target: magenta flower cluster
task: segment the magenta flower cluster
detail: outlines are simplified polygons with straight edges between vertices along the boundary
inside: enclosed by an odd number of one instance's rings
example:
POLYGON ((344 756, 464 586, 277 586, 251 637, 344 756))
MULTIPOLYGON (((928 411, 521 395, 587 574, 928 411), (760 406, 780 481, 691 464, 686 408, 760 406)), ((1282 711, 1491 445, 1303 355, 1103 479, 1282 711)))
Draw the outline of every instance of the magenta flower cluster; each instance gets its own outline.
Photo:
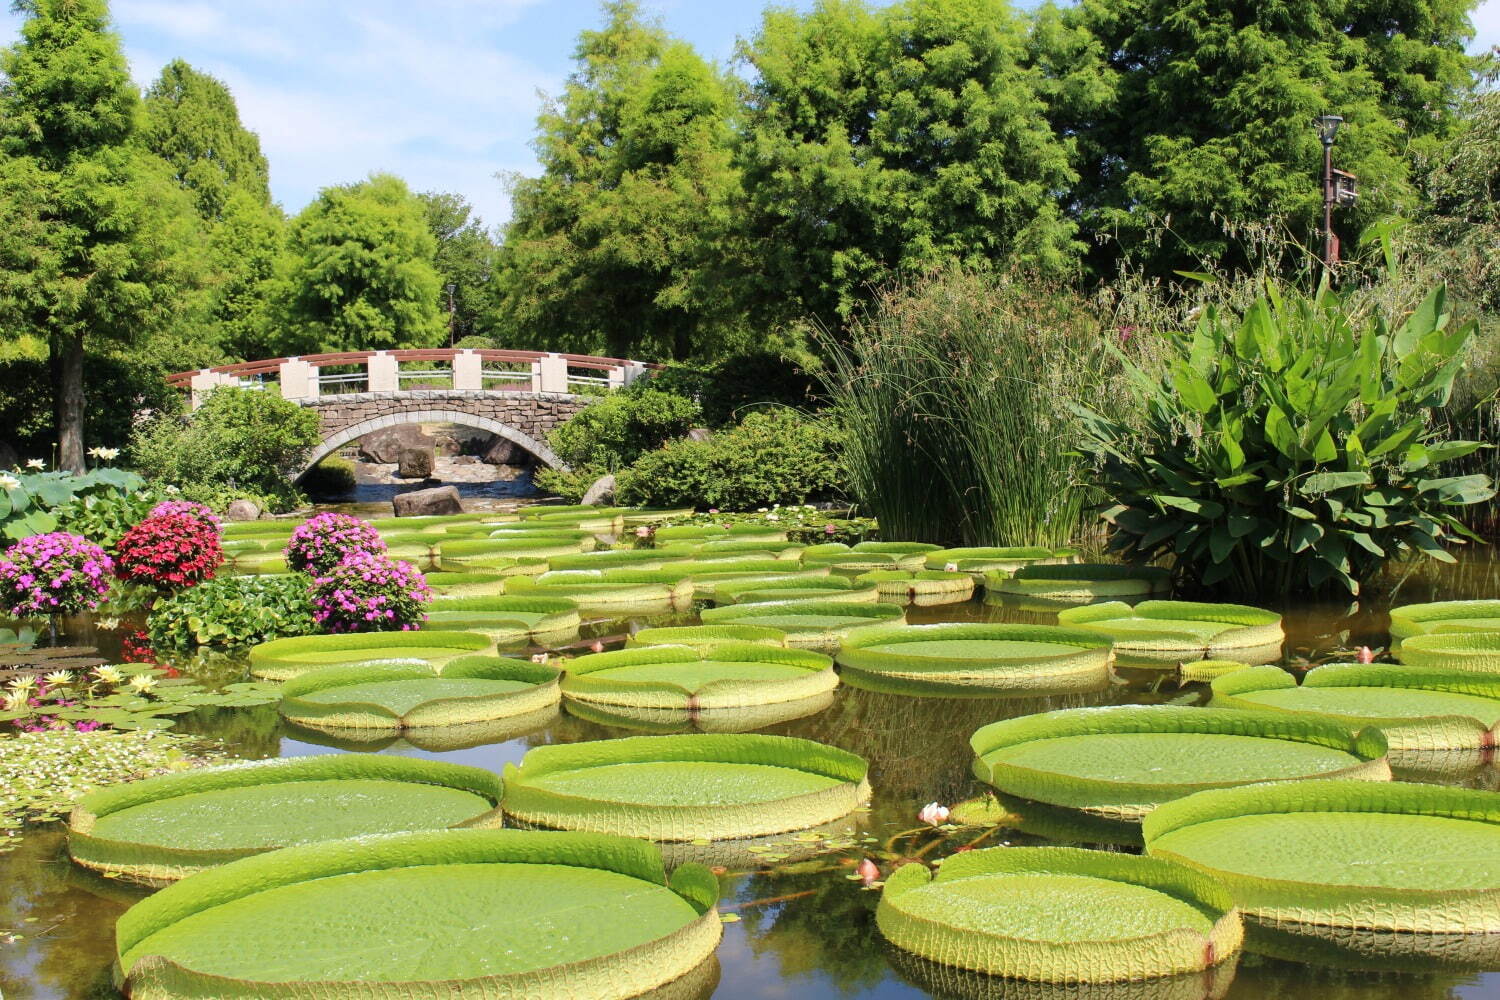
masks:
POLYGON ((154 518, 178 515, 185 515, 193 517, 216 529, 220 527, 220 521, 211 508, 204 504, 185 500, 167 500, 159 503, 153 507, 147 517, 154 518))
POLYGON ((345 556, 341 562, 313 579, 311 593, 315 621, 326 632, 365 632, 411 630, 427 618, 422 607, 432 596, 423 574, 410 563, 392 560, 381 553, 354 551, 345 556))
POLYGON ((112 562, 102 548, 77 535, 61 532, 29 536, 10 547, 0 559, 0 605, 12 618, 75 613, 95 609, 108 593, 112 562))
POLYGON ((324 513, 309 519, 294 530, 284 551, 286 562, 293 571, 305 571, 317 576, 327 574, 349 555, 358 552, 377 554, 386 552, 386 544, 371 523, 349 515, 337 513, 324 513))

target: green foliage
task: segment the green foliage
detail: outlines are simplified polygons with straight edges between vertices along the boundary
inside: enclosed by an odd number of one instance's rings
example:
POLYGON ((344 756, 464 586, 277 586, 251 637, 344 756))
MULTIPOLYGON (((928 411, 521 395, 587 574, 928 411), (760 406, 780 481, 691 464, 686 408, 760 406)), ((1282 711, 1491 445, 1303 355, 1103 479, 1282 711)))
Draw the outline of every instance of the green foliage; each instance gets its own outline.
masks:
POLYGON ((546 107, 539 118, 537 148, 543 176, 512 181, 513 214, 500 253, 498 309, 514 325, 513 334, 525 345, 626 357, 705 358, 749 342, 752 335, 737 308, 737 286, 752 269, 739 229, 742 217, 740 181, 731 154, 734 96, 729 81, 685 44, 669 38, 657 24, 643 21, 631 0, 611 0, 603 6, 607 22, 602 30, 583 32, 575 54, 577 66, 560 99, 546 107))
POLYGON ((160 76, 145 93, 139 139, 143 147, 169 163, 174 180, 193 195, 198 213, 204 220, 221 220, 233 193, 242 192, 264 207, 270 206, 269 169, 257 136, 242 126, 233 96, 222 82, 177 59, 165 66, 160 76))
POLYGON ((438 246, 428 227, 425 204, 410 192, 404 182, 390 174, 375 174, 364 182, 327 188, 290 223, 286 253, 277 268, 282 289, 283 350, 289 353, 423 347, 434 346, 445 340, 444 320, 438 308, 440 287, 433 261, 438 246))
POLYGON ((652 507, 693 506, 744 510, 779 504, 798 504, 841 496, 844 488, 838 453, 844 438, 830 421, 805 418, 790 410, 776 409, 751 413, 739 426, 718 433, 705 441, 680 440, 645 455, 620 474, 618 488, 620 503, 652 507))
POLYGON ((712 429, 732 424, 751 408, 768 404, 804 409, 819 403, 815 393, 819 381, 808 369, 814 362, 796 352, 760 349, 734 353, 717 359, 708 365, 693 368, 674 364, 654 375, 650 384, 656 388, 697 399, 702 407, 702 423, 712 429))
POLYGON ((299 482, 300 488, 311 496, 319 498, 340 497, 346 496, 353 492, 356 486, 354 462, 337 455, 325 458, 307 472, 299 482))
POLYGON ((290 480, 301 471, 310 450, 320 442, 317 414, 270 392, 221 387, 210 393, 198 410, 186 417, 162 416, 141 426, 131 438, 130 453, 138 468, 152 480, 178 486, 186 497, 220 508, 240 495, 268 499, 273 507, 288 508, 300 499, 290 480))
POLYGON ((276 269, 285 241, 287 224, 280 209, 243 190, 230 191, 219 222, 212 230, 206 252, 211 278, 208 320, 216 326, 217 348, 227 355, 246 361, 275 356, 280 347, 275 302, 280 290, 276 282, 276 269))
POLYGON ((1413 242, 1425 255, 1438 250, 1437 265, 1452 283, 1455 293, 1490 312, 1500 312, 1500 255, 1494 251, 1500 240, 1500 142, 1500 91, 1488 90, 1475 96, 1469 104, 1456 136, 1435 156, 1435 163, 1425 179, 1428 205, 1420 224, 1413 231, 1413 242))
POLYGON ((683 435, 699 421, 702 410, 692 399, 654 388, 649 382, 641 382, 629 388, 612 394, 593 404, 549 434, 548 440, 557 455, 570 465, 615 470, 683 435))
POLYGON ((133 472, 109 467, 100 467, 79 476, 61 472, 23 473, 8 474, 18 485, 7 487, 0 485, 0 539, 6 544, 29 536, 62 530, 80 535, 107 549, 131 526, 144 517, 161 496, 145 489, 145 480, 133 472))
POLYGON ((1411 553, 1452 562, 1446 546, 1468 535, 1454 513, 1495 494, 1487 476, 1444 476, 1440 466, 1482 448, 1478 442, 1446 441, 1428 427, 1432 410, 1446 401, 1475 326, 1453 320, 1440 285, 1410 314, 1396 317, 1379 308, 1366 318, 1355 314, 1341 296, 1323 287, 1312 295, 1270 284, 1241 317, 1210 304, 1191 333, 1163 332, 1160 364, 1142 355, 1126 356, 1130 402, 1141 414, 1138 425, 1085 409, 1085 447, 1096 459, 1099 485, 1114 504, 1104 514, 1114 529, 1110 545, 1134 562, 1172 555, 1179 576, 1199 587, 1236 594, 1359 593, 1360 585, 1388 559, 1411 553))
POLYGON ((257 644, 286 636, 306 635, 315 632, 307 579, 299 574, 281 575, 221 576, 180 592, 154 605, 147 621, 152 645, 161 649, 179 649, 204 646, 257 644))
POLYGON ((883 539, 981 545, 1065 544, 1075 537, 1088 496, 1080 484, 1074 444, 1080 422, 1068 405, 1091 398, 1103 381, 1103 360, 1097 320, 1070 293, 1039 290, 1033 283, 962 272, 950 272, 882 292, 870 314, 853 323, 847 345, 829 339, 830 365, 823 375, 826 391, 846 428, 845 473, 863 508, 879 519, 883 539))
MULTIPOLYGON (((498 248, 479 217, 472 215, 472 208, 460 194, 427 191, 416 196, 424 207, 428 227, 437 243, 433 263, 439 279, 439 307, 446 325, 449 315, 448 285, 453 286, 451 340, 460 341, 480 337, 490 330, 494 318, 491 309, 494 292, 491 286, 495 271, 498 248)), ((457 347, 496 346, 492 344, 459 343, 457 347)))
POLYGON ((805 16, 785 7, 768 9, 758 36, 742 51, 755 75, 747 103, 743 159, 752 230, 768 296, 830 325, 853 314, 872 288, 894 275, 914 275, 953 261, 972 267, 1008 262, 1053 277, 1070 273, 1082 248, 1057 196, 1077 179, 1069 164, 1069 144, 1048 126, 1040 70, 1033 64, 1024 21, 1005 0, 908 0, 877 9, 861 0, 822 0, 805 16))
POLYGON ((1315 117, 1334 110, 1347 120, 1335 147, 1335 165, 1359 176, 1361 195, 1357 208, 1339 211, 1340 227, 1356 233, 1372 221, 1413 206, 1414 187, 1409 154, 1429 147, 1452 126, 1455 96, 1471 86, 1470 61, 1463 49, 1470 33, 1468 0, 1406 1, 1376 6, 1325 2, 1198 5, 1187 9, 1174 0, 1086 0, 1064 17, 1091 32, 1107 61, 1100 74, 1114 89, 1113 103, 1102 113, 1059 123, 1077 129, 1082 160, 1076 198, 1087 228, 1148 259, 1155 271, 1192 266, 1199 258, 1238 258, 1225 226, 1270 222, 1311 246, 1321 217, 1320 144, 1312 124, 1315 117), (1170 231, 1166 239, 1151 240, 1159 227, 1170 231))
MULTIPOLYGON (((87 348, 84 360, 89 390, 84 400, 83 435, 91 446, 122 447, 127 443, 135 417, 142 411, 175 412, 182 406, 182 392, 167 384, 164 377, 172 371, 194 367, 194 362, 178 358, 177 366, 169 369, 152 351, 87 348)), ((0 436, 24 456, 53 455, 57 435, 53 377, 46 357, 20 357, 0 363, 0 436)))

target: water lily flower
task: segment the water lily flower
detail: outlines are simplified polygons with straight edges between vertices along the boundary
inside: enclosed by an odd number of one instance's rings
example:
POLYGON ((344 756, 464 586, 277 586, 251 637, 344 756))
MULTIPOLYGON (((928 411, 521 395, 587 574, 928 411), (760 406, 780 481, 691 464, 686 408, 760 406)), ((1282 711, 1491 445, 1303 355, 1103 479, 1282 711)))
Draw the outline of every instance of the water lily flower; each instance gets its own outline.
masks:
POLYGON ((29 701, 25 693, 18 692, 14 692, 5 695, 2 702, 4 711, 9 712, 20 712, 26 710, 29 706, 29 701))
POLYGON ((114 617, 98 618, 95 623, 97 629, 105 631, 114 631, 119 628, 120 620, 114 617))
POLYGON ((636 528, 636 536, 639 538, 649 538, 651 534, 651 529, 647 526, 640 526, 636 528))
POLYGON ((27 459, 26 464, 27 468, 36 469, 38 470, 45 469, 46 465, 45 461, 41 459, 27 459))
POLYGON ((142 693, 148 692, 156 686, 157 682, 155 678, 145 674, 138 674, 131 677, 129 681, 129 686, 136 691, 142 693))
POLYGON ((596 653, 600 653, 604 651, 605 647, 602 641, 596 639, 589 647, 592 652, 596 653))
POLYGON ((0 490, 13 490, 19 488, 20 484, 20 480, 13 476, 6 473, 0 473, 0 490))
POLYGON ((1361 646, 1358 651, 1357 658, 1357 662, 1363 664, 1374 663, 1374 654, 1370 647, 1366 646, 1361 646))
POLYGON ((918 812, 918 819, 932 826, 938 826, 946 822, 950 815, 950 809, 934 801, 927 804, 918 812))
POLYGON ((107 665, 98 667, 94 671, 95 676, 100 682, 113 685, 120 684, 124 679, 123 673, 116 667, 107 665))
POLYGON ((830 523, 830 524, 825 525, 824 530, 825 535, 831 536, 836 534, 837 530, 836 526, 830 523))
POLYGON ((861 860, 856 869, 856 873, 867 888, 880 879, 881 873, 878 865, 868 858, 861 860))
POLYGON ((959 568, 957 562, 950 561, 944 564, 944 570, 947 572, 958 572, 959 568))
POLYGON ((710 508, 708 512, 710 514, 717 514, 721 511, 717 508, 710 508))
POLYGON ((95 447, 88 450, 89 455, 103 461, 111 461, 117 458, 120 454, 120 450, 116 448, 102 447, 95 447))
POLYGON ((531 655, 531 662, 538 664, 546 664, 548 661, 548 656, 545 652, 531 655))
POLYGON ((44 680, 48 685, 57 686, 65 686, 71 683, 73 679, 73 675, 71 671, 65 670, 56 670, 48 673, 44 676, 44 680))
POLYGON ((12 692, 27 693, 37 688, 37 682, 34 676, 22 676, 13 679, 8 686, 12 692))

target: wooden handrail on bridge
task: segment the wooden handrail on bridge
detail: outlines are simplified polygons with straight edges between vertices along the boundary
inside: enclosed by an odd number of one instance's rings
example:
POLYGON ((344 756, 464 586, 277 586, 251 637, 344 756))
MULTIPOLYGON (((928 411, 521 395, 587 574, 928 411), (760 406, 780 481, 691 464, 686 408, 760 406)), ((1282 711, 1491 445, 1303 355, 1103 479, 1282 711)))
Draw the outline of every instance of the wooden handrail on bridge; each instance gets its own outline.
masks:
POLYGON ((339 393, 324 393, 324 387, 379 393, 402 391, 401 378, 449 379, 448 388, 459 391, 571 393, 578 388, 621 387, 664 367, 659 364, 614 358, 520 350, 431 348, 421 349, 324 353, 244 362, 168 375, 167 384, 191 391, 195 408, 207 392, 222 385, 243 386, 249 380, 258 388, 274 373, 285 398, 306 403, 339 393), (402 362, 448 363, 446 369, 428 369, 402 373, 402 362), (526 365, 530 372, 494 372, 486 369, 485 364, 526 365), (319 374, 325 368, 362 367, 363 374, 319 374), (604 375, 570 375, 570 371, 604 372, 604 375))

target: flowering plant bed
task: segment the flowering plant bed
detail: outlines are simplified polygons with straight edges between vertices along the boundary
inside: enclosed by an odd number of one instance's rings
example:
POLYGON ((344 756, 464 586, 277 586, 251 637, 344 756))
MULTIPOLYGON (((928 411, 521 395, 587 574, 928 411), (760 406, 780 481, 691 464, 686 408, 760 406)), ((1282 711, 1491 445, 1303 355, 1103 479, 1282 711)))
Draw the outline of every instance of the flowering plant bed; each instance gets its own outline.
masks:
POLYGON ((422 574, 409 563, 391 560, 376 553, 355 551, 325 573, 316 577, 312 582, 313 616, 316 623, 327 632, 364 632, 410 630, 425 618, 422 608, 431 598, 431 592, 422 574))
POLYGON ((115 547, 114 571, 120 579, 162 590, 173 591, 194 586, 213 577, 224 558, 217 529, 198 514, 184 510, 150 515, 128 530, 115 547))
POLYGON ((63 532, 54 532, 25 538, 8 548, 0 559, 0 606, 12 618, 75 613, 96 609, 109 591, 108 576, 113 567, 111 559, 100 547, 79 536, 63 532))
POLYGON ((382 553, 386 551, 386 543, 372 525, 358 518, 338 513, 326 513, 315 516, 293 530, 285 550, 286 563, 292 570, 309 572, 316 576, 324 575, 349 555, 356 552, 371 553, 382 553))

